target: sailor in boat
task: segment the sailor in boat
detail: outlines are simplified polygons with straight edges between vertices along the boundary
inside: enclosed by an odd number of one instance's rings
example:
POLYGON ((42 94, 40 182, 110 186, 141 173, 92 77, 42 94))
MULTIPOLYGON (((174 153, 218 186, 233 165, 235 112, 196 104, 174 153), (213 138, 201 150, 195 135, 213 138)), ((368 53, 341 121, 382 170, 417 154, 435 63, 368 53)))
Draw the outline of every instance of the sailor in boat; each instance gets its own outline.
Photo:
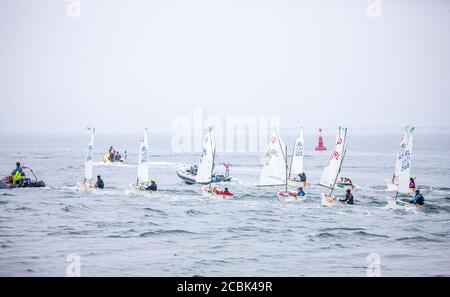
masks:
POLYGON ((409 187, 410 190, 414 191, 416 187, 415 180, 414 178, 410 178, 410 182, 409 187))
POLYGON ((150 185, 146 185, 145 190, 155 192, 157 191, 157 187, 156 180, 151 180, 150 183, 150 185))
POLYGON ((197 165, 193 165, 195 166, 191 166, 190 170, 189 170, 193 175, 197 175, 198 167, 197 165))
POLYGON ((297 196, 300 197, 305 197, 306 194, 305 193, 302 187, 299 187, 298 190, 297 196))
POLYGON ((352 185, 352 181, 347 177, 341 177, 340 183, 346 185, 352 185))
POLYGON ((298 175, 300 181, 302 182, 306 182, 306 176, 305 172, 303 172, 298 175))
POLYGON ((227 195, 232 195, 231 191, 230 193, 229 190, 226 186, 224 190, 222 193, 222 194, 227 195))
POLYGON ((424 205, 424 200, 425 200, 423 195, 420 192, 420 190, 416 190, 415 192, 415 196, 413 200, 409 201, 411 204, 415 204, 420 206, 424 205))
POLYGON ((111 146, 109 149, 109 160, 112 162, 114 162, 114 155, 116 154, 116 150, 111 146))
POLYGON ((350 189, 348 189, 347 188, 346 193, 345 199, 341 200, 342 199, 338 200, 343 203, 346 203, 352 205, 354 204, 354 198, 352 193, 350 189))
POLYGON ((217 187, 214 187, 211 191, 217 195, 222 195, 231 196, 233 195, 226 186, 224 189, 224 191, 219 190, 217 187))
POLYGON ((99 174, 97 177, 96 185, 95 183, 95 188, 102 189, 104 189, 104 182, 99 174))
POLYGON ((117 162, 121 162, 122 156, 121 157, 120 152, 117 152, 114 156, 114 161, 117 162))

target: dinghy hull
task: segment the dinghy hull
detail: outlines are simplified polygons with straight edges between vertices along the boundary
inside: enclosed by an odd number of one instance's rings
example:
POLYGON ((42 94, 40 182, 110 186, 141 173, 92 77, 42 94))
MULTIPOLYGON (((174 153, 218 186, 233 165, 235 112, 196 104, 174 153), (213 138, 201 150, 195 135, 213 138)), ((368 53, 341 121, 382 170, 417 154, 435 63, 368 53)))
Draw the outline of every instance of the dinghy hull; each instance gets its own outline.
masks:
POLYGON ((234 198, 234 194, 230 193, 231 194, 224 194, 215 192, 207 186, 203 186, 205 187, 202 187, 202 193, 204 197, 227 200, 230 199, 234 198))
POLYGON ((292 192, 290 191, 288 192, 282 191, 277 193, 278 199, 281 201, 287 202, 296 201, 301 201, 305 199, 304 195, 303 197, 298 196, 296 192, 292 192))
POLYGON ((129 184, 129 188, 126 193, 129 194, 131 194, 137 196, 141 196, 154 197, 159 195, 158 191, 150 191, 145 189, 144 185, 129 184))
POLYGON ((412 210, 416 210, 420 208, 418 205, 409 203, 408 201, 404 201, 400 199, 391 197, 387 197, 387 207, 391 209, 399 209, 412 210))
POLYGON ((345 203, 340 202, 336 197, 328 195, 322 193, 321 196, 321 205, 324 206, 331 207, 341 205, 345 205, 345 203))
POLYGON ((79 191, 97 191, 98 189, 93 185, 82 182, 78 182, 76 186, 76 189, 79 191))
POLYGON ((346 190, 348 189, 353 190, 359 189, 359 186, 355 184, 348 184, 340 183, 336 183, 336 188, 338 188, 346 190))
POLYGON ((305 188, 309 186, 309 183, 300 181, 298 180, 292 179, 288 179, 288 186, 299 188, 300 187, 305 188))
MULTIPOLYGON (((210 183, 208 182, 197 182, 196 179, 196 175, 192 173, 188 167, 181 167, 181 168, 177 170, 177 176, 183 180, 186 184, 199 184, 206 185, 210 183)), ((223 178, 218 176, 219 175, 213 175, 212 182, 212 183, 225 182, 230 182, 232 181, 232 177, 223 178)))

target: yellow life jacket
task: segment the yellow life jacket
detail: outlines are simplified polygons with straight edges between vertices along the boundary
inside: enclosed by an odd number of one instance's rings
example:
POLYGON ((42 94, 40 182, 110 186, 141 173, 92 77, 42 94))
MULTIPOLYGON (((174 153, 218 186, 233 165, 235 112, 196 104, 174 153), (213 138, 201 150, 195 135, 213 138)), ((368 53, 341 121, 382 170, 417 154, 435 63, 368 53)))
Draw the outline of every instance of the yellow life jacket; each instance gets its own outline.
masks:
POLYGON ((15 184, 19 182, 19 181, 23 179, 22 173, 18 171, 17 170, 13 177, 13 184, 15 184))
POLYGON ((110 154, 108 153, 104 155, 103 160, 105 163, 111 163, 110 158, 109 160, 110 154))

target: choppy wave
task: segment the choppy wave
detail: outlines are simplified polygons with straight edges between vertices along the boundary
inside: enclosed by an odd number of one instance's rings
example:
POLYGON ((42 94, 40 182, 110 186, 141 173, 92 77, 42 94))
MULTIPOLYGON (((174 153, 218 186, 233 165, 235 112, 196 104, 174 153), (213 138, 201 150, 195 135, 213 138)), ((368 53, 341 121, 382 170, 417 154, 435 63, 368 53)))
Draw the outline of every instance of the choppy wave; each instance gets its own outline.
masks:
MULTIPOLYGON (((94 168, 94 174, 101 174, 107 187, 101 191, 76 191, 75 184, 84 178, 83 151, 73 152, 55 141, 47 158, 43 153, 29 163, 49 187, 41 189, 25 189, 5 190, 0 193, 0 236, 1 262, 21 256, 21 260, 0 266, 0 275, 17 275, 17 271, 31 275, 64 275, 67 264, 64 260, 69 253, 80 253, 84 267, 94 275, 120 275, 124 271, 116 266, 131 262, 126 268, 132 275, 147 275, 150 268, 156 274, 168 275, 204 275, 209 276, 232 275, 358 275, 365 276, 366 258, 372 252, 381 255, 384 275, 402 276, 407 275, 446 275, 449 258, 450 189, 447 185, 449 157, 430 159, 423 149, 414 150, 422 157, 413 163, 413 174, 418 176, 418 183, 427 198, 425 207, 415 211, 391 210, 386 207, 386 197, 395 194, 386 191, 385 181, 392 174, 393 162, 391 153, 382 156, 387 159, 371 159, 380 155, 367 153, 348 154, 342 173, 352 178, 361 188, 354 191, 356 206, 329 208, 320 206, 320 194, 325 190, 315 185, 319 179, 328 154, 309 152, 304 165, 312 185, 307 188, 307 198, 300 203, 285 203, 277 199, 277 191, 283 188, 256 188, 261 168, 261 154, 228 154, 221 157, 231 163, 231 173, 239 182, 218 185, 228 187, 240 198, 235 200, 218 200, 202 197, 200 185, 186 185, 177 177, 175 168, 198 161, 199 154, 174 154, 165 152, 151 155, 150 176, 157 178, 160 191, 157 196, 125 195, 129 184, 136 180, 136 169, 118 168, 102 163, 94 168), (48 256, 36 266, 29 266, 35 257, 44 258, 42 250, 48 256), (55 168, 50 172, 45 168, 55 168)), ((344 194, 344 190, 337 189, 334 193, 341 198, 344 194)), ((132 164, 119 164, 115 167, 136 167, 132 164)), ((392 152, 399 143, 396 138, 392 143, 392 152)), ((223 170, 219 162, 216 169, 219 173, 223 170)), ((3 171, 10 172, 9 165, 3 171)), ((23 156, 35 155, 25 152, 23 156)))
POLYGON ((196 234, 196 233, 184 230, 178 229, 174 229, 172 230, 159 230, 143 232, 144 233, 139 234, 140 237, 150 237, 154 236, 173 235, 181 235, 192 234, 196 234))

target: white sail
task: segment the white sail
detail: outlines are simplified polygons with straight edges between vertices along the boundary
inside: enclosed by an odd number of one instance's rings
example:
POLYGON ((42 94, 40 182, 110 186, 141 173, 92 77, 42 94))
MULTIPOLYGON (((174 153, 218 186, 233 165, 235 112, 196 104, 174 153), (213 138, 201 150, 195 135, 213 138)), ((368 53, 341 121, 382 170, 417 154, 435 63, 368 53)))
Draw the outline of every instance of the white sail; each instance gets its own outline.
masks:
POLYGON ((259 186, 265 186, 286 185, 286 169, 287 163, 285 153, 285 145, 281 138, 280 138, 276 129, 273 129, 270 139, 269 145, 267 150, 264 165, 260 177, 259 186))
POLYGON ((94 146, 94 142, 95 128, 92 128, 88 127, 88 131, 89 129, 91 132, 91 137, 88 148, 87 156, 85 162, 85 179, 86 181, 94 179, 93 178, 93 160, 94 146))
POLYGON ((304 172, 304 140, 303 129, 300 129, 300 133, 295 143, 294 148, 291 164, 289 178, 294 178, 298 177, 298 175, 304 172))
POLYGON ((144 183, 149 181, 149 149, 148 140, 147 129, 145 129, 143 137, 141 138, 140 145, 139 155, 138 166, 138 180, 140 183, 144 183))
POLYGON ((396 157, 395 167, 394 174, 392 181, 393 184, 398 185, 398 181, 400 174, 400 172, 402 161, 404 149, 406 148, 408 140, 408 128, 407 126, 404 130, 401 143, 400 144, 399 150, 396 157))
POLYGON ((203 142, 203 149, 202 156, 198 165, 196 180, 197 183, 207 183, 211 182, 211 177, 214 167, 214 163, 215 153, 216 147, 214 139, 212 135, 212 129, 210 128, 204 137, 203 142))
POLYGON ((414 127, 406 127, 404 143, 403 142, 398 156, 398 160, 400 164, 399 168, 398 179, 398 192, 406 194, 410 192, 409 186, 410 180, 410 173, 412 157, 413 137, 414 127))
POLYGON ((325 187, 332 189, 335 187, 336 180, 341 168, 343 160, 346 150, 346 144, 347 128, 341 128, 340 126, 338 135, 336 139, 335 146, 328 160, 321 177, 319 184, 325 187))

